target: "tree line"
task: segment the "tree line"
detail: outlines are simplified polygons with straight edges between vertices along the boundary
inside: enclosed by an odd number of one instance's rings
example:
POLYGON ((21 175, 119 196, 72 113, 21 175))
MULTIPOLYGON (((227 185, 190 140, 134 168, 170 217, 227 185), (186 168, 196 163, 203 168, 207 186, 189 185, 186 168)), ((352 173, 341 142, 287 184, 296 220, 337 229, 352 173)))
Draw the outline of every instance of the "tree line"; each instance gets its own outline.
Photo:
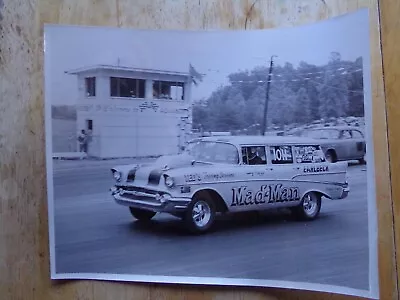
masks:
MULTIPOLYGON (((302 62, 296 68, 290 63, 274 66, 270 86, 267 119, 268 126, 281 126, 292 124, 307 124, 317 120, 327 120, 350 116, 359 117, 364 116, 364 108, 362 56, 353 61, 346 61, 341 59, 340 53, 332 52, 327 64, 319 66, 302 62)), ((251 127, 257 124, 262 124, 266 94, 266 83, 270 66, 262 66, 249 70, 236 72, 228 76, 229 83, 213 92, 208 99, 202 99, 193 105, 193 127, 207 131, 226 131, 239 130, 251 127)))

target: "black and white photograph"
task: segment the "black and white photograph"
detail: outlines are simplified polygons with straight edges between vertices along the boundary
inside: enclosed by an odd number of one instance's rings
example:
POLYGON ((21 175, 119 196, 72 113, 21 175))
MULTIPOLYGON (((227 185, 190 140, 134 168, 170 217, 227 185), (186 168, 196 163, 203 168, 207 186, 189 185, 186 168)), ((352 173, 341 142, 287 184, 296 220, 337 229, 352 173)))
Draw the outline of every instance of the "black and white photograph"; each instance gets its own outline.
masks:
POLYGON ((51 272, 51 279, 84 279, 157 283, 289 288, 329 292, 378 299, 377 228, 372 121, 372 107, 369 20, 368 9, 363 9, 339 17, 294 27, 242 30, 159 30, 46 24, 44 32, 46 156, 51 272))

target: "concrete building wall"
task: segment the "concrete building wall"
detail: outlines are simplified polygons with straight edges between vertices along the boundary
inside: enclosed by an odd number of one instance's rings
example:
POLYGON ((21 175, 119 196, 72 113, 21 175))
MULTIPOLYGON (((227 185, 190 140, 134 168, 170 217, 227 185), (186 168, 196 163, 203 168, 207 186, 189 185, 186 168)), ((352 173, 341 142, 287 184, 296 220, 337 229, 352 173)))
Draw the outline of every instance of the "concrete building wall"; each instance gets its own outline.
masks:
POLYGON ((188 140, 187 136, 191 129, 191 115, 190 82, 185 83, 184 100, 154 99, 152 91, 152 80, 180 81, 182 78, 165 74, 154 75, 141 73, 135 74, 124 72, 106 72, 105 70, 78 75, 78 85, 80 97, 77 108, 77 124, 78 132, 82 129, 90 129, 89 155, 102 158, 154 156, 180 153, 180 148, 188 140), (123 98, 110 96, 110 76, 119 77, 146 78, 145 87, 145 98, 123 98), (86 76, 96 76, 96 95, 88 98, 85 89, 85 80, 86 76))

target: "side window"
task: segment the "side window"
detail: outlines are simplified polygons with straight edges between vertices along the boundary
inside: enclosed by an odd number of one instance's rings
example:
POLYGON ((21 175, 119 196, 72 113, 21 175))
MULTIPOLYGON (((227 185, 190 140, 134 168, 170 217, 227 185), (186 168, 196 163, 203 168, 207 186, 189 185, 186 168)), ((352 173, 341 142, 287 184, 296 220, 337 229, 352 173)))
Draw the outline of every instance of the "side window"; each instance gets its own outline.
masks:
POLYGON ((351 134, 349 130, 344 130, 343 132, 342 130, 341 137, 343 139, 350 139, 352 138, 351 134))
POLYGON ((95 97, 96 95, 96 77, 89 77, 85 78, 85 84, 86 96, 89 97, 95 97))
POLYGON ((361 134, 362 133, 356 130, 353 130, 352 133, 353 138, 358 139, 362 139, 363 137, 363 135, 361 134))
POLYGON ((266 151, 264 146, 250 146, 248 147, 242 147, 242 153, 243 163, 247 165, 262 165, 266 164, 266 151))
POLYGON ((279 146, 270 146, 270 152, 271 160, 272 164, 289 164, 293 163, 293 158, 291 146, 286 145, 283 145, 279 146))
POLYGON ((323 162, 325 161, 325 157, 323 152, 320 147, 321 146, 311 145, 299 145, 294 147, 294 151, 295 159, 297 163, 308 163, 323 162))

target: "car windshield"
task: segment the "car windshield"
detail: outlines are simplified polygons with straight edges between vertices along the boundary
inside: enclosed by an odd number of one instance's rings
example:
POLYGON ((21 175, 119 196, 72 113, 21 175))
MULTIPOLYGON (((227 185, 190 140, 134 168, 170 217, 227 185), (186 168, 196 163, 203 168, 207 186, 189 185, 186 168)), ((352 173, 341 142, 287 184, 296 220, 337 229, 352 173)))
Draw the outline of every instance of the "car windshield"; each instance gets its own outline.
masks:
POLYGON ((198 141, 189 143, 185 151, 185 152, 193 157, 197 161, 216 163, 237 164, 239 163, 239 157, 238 152, 236 147, 230 144, 221 142, 201 141, 198 141))
POLYGON ((335 139, 339 138, 339 131, 334 129, 326 129, 322 130, 306 130, 301 133, 301 136, 306 137, 320 139, 335 139))

